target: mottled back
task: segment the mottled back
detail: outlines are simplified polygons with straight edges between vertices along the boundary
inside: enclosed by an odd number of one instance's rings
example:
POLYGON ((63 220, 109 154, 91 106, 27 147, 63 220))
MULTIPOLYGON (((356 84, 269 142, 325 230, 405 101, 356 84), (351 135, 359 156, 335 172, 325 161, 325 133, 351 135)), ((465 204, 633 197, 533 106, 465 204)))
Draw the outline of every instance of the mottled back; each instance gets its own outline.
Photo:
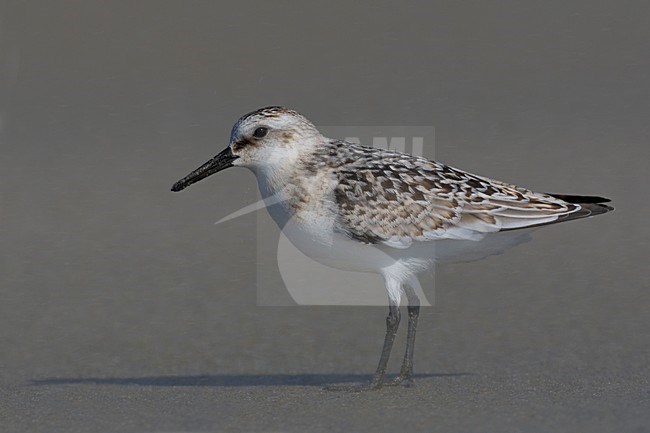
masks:
POLYGON ((439 239, 481 239, 488 233, 556 222, 580 211, 582 207, 547 194, 538 193, 513 185, 470 174, 443 164, 407 154, 366 147, 333 139, 321 151, 321 163, 328 165, 338 180, 334 194, 339 210, 339 228, 353 239, 368 243, 380 243, 399 248, 409 247, 414 241, 427 241, 439 239))

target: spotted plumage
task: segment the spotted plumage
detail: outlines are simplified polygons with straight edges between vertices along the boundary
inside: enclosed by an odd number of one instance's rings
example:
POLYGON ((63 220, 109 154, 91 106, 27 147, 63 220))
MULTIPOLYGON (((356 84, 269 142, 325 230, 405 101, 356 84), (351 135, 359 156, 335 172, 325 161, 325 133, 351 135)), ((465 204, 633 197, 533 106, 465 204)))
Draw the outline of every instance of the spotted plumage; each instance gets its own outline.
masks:
MULTIPOLYGON (((337 209, 337 229, 356 240, 367 243, 382 243, 392 247, 405 248, 416 242, 444 239, 462 239, 477 240, 489 233, 551 223, 586 216, 610 209, 604 205, 580 205, 550 194, 543 194, 502 182, 470 174, 443 164, 407 154, 366 147, 338 140, 325 140, 296 169, 303 168, 308 175, 315 175, 320 171, 336 180, 332 184, 332 193, 337 209)), ((297 176, 294 183, 302 183, 303 176, 297 176)))

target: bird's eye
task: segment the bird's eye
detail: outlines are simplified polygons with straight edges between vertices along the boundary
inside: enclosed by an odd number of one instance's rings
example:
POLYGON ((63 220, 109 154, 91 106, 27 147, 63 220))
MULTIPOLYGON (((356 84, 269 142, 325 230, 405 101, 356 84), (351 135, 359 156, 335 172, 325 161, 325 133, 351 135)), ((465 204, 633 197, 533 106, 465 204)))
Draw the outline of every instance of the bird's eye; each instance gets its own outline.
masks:
POLYGON ((268 131, 268 128, 264 127, 259 127, 254 131, 253 136, 253 137, 258 138, 262 138, 267 135, 268 131))

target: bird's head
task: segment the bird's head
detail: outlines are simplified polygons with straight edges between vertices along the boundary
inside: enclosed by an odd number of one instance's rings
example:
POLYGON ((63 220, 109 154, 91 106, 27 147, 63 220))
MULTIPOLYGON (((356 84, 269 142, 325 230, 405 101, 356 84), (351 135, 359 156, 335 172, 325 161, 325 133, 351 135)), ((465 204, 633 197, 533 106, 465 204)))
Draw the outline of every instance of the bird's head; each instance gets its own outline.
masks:
POLYGON ((276 170, 291 164, 313 143, 318 142, 321 136, 313 124, 303 116, 295 111, 280 106, 273 106, 260 109, 242 116, 232 128, 229 145, 220 153, 173 185, 172 191, 180 191, 188 186, 224 169, 234 166, 239 166, 248 168, 255 172, 267 170, 276 170))

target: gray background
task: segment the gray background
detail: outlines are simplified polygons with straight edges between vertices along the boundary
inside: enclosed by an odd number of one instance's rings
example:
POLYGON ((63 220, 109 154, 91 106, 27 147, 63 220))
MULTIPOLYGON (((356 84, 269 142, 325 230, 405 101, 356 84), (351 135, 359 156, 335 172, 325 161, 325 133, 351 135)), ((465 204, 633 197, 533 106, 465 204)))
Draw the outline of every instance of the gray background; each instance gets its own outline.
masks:
MULTIPOLYGON (((239 2, 17 2, 4 0, 0 12, 0 431, 298 431, 649 431, 648 348, 650 319, 648 202, 650 30, 646 2, 447 2, 438 4, 239 2), (256 307, 256 214, 214 227, 213 222, 258 198, 252 174, 232 169, 176 195, 168 191, 172 183, 224 147, 232 124, 242 113, 270 104, 287 104, 322 125, 436 125, 438 159, 466 170, 541 190, 612 197, 618 210, 610 215, 541 229, 534 241, 487 260, 439 269, 435 307, 423 311, 416 351, 417 386, 363 394, 323 392, 322 385, 367 379, 377 363, 386 315, 382 308, 256 307)), ((390 371, 396 372, 403 340, 401 333, 390 371)))

